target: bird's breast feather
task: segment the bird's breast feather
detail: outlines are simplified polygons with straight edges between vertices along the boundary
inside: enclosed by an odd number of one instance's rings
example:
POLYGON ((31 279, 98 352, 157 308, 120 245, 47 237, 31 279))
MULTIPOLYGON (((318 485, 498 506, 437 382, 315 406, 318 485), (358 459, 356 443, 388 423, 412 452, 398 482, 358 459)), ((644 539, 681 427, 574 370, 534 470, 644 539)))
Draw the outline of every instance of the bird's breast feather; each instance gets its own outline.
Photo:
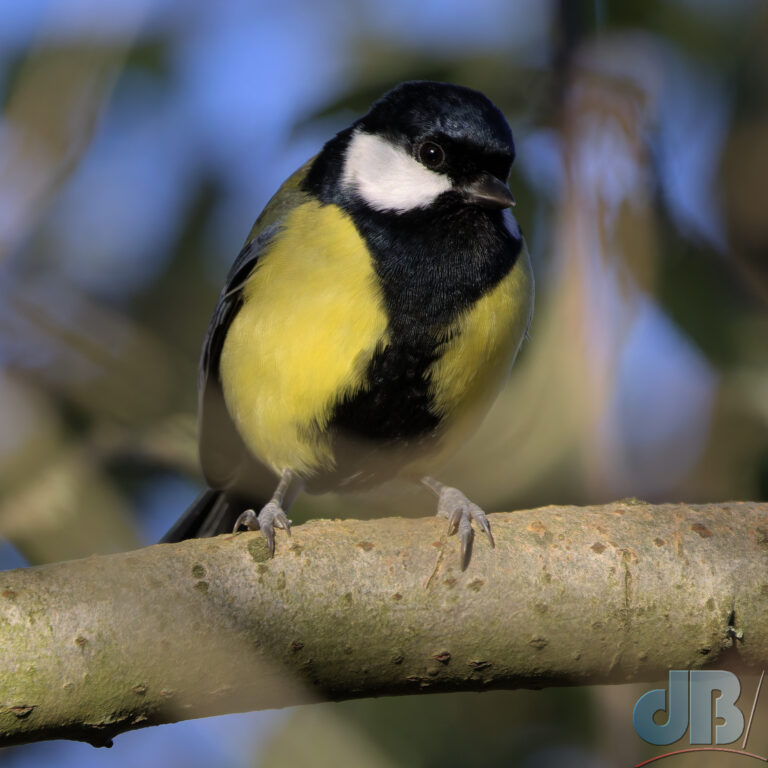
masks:
POLYGON ((228 331, 221 358, 221 377, 227 407, 245 443, 259 459, 279 472, 286 467, 308 474, 333 462, 323 431, 335 403, 363 387, 365 371, 378 345, 385 343, 387 319, 370 254, 350 217, 337 206, 310 200, 290 212, 243 288, 243 304, 228 331))

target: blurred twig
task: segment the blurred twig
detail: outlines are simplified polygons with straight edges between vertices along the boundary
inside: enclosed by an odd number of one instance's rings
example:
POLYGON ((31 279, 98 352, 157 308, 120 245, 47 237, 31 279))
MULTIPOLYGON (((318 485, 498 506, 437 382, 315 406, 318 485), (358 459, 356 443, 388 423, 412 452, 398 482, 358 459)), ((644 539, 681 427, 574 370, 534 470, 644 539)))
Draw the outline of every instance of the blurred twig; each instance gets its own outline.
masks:
POLYGON ((146 15, 148 3, 138 0, 123 20, 121 39, 109 43, 55 44, 47 35, 60 21, 58 14, 67 12, 53 4, 43 25, 36 44, 20 67, 3 113, 6 141, 3 172, 5 188, 14 190, 13 204, 6 212, 0 234, 0 260, 16 251, 52 198, 59 184, 76 164, 91 141, 103 109, 110 96, 136 34, 146 15))
POLYGON ((662 676, 667 669, 768 664, 768 607, 760 574, 768 572, 768 504, 655 505, 629 500, 600 507, 556 507, 492 516, 497 549, 478 539, 469 570, 460 572, 455 541, 444 537, 444 520, 315 521, 296 528, 291 539, 281 537, 272 561, 259 534, 226 536, 4 573, 0 593, 0 644, 4 674, 0 680, 0 745, 52 738, 72 738, 107 746, 114 735, 130 729, 206 715, 329 699, 335 700, 376 695, 647 680, 662 676), (438 561, 438 574, 425 586, 438 561))

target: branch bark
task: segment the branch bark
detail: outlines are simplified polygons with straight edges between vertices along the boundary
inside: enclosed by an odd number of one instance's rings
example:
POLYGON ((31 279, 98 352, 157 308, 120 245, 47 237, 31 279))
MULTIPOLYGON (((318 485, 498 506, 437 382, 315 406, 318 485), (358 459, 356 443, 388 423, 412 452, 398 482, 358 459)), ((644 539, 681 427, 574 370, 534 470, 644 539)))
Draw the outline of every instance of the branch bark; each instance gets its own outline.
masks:
POLYGON ((124 730, 195 717, 323 700, 395 694, 652 680, 665 676, 669 668, 768 666, 768 504, 653 505, 627 500, 599 507, 552 507, 490 516, 496 540, 495 551, 478 535, 469 569, 459 571, 457 539, 445 537, 445 521, 435 519, 317 520, 295 528, 291 540, 279 534, 277 556, 271 561, 260 535, 245 533, 0 573, 0 746, 50 738, 73 738, 104 746, 124 730))

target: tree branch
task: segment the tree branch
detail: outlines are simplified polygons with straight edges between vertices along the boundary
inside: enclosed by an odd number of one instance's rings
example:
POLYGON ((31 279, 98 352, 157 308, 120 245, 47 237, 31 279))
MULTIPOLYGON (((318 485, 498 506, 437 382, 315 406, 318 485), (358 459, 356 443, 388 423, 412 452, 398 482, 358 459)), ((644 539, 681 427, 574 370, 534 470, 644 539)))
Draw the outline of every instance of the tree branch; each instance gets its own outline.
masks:
POLYGON ((557 507, 491 516, 497 549, 478 535, 469 569, 459 571, 457 540, 445 538, 445 521, 436 519, 317 520, 295 528, 291 540, 279 534, 277 556, 271 561, 260 535, 246 533, 1 573, 0 587, 0 746, 50 738, 74 738, 102 745, 124 730, 195 717, 314 701, 391 694, 651 680, 665 676, 668 668, 768 665, 768 504, 748 503, 653 506, 631 500, 590 508, 557 507))

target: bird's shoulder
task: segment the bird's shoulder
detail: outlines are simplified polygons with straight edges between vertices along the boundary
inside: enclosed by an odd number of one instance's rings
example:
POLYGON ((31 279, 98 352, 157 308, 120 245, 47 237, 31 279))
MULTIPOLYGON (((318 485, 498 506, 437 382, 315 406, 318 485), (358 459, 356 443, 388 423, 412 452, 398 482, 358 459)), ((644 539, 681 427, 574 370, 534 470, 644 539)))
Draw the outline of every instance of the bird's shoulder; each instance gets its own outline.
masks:
POLYGON ((200 363, 200 386, 201 392, 210 374, 218 372, 218 364, 227 328, 242 304, 242 291, 253 270, 280 229, 287 216, 296 208, 308 200, 310 196, 303 190, 303 183, 315 158, 313 157, 291 175, 271 198, 253 225, 243 247, 231 267, 213 313, 204 341, 200 363))
POLYGON ((290 213, 312 197, 304 190, 304 181, 315 158, 313 157, 289 177, 272 197, 254 223, 242 249, 229 271, 221 299, 226 298, 239 291, 269 244, 273 239, 290 213))

